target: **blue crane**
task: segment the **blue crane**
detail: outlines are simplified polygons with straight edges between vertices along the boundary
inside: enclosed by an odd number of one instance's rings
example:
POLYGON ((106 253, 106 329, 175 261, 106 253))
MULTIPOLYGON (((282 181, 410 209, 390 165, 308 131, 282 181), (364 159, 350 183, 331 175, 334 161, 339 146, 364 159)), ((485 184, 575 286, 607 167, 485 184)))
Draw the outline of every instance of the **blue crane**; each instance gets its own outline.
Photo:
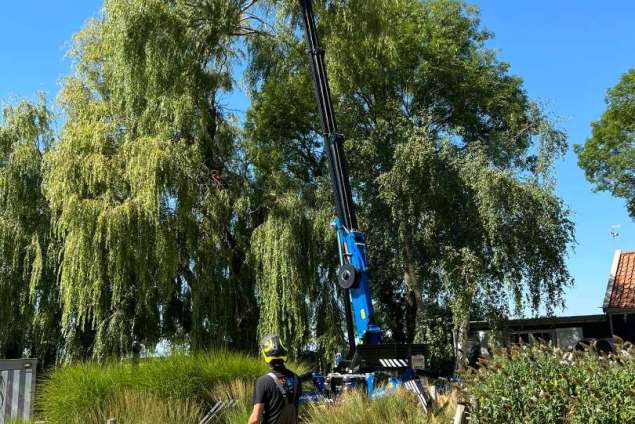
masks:
MULTIPOLYGON (((415 381, 417 374, 425 372, 425 362, 426 346, 421 344, 382 344, 382 331, 375 321, 369 278, 367 247, 364 234, 358 230, 355 209, 343 147, 344 136, 338 132, 325 65, 325 52, 319 44, 311 0, 299 0, 308 48, 315 91, 323 132, 324 144, 328 159, 337 215, 332 224, 337 234, 340 264, 337 273, 338 283, 344 292, 346 320, 349 350, 347 355, 327 377, 327 389, 336 393, 352 386, 366 385, 370 396, 382 394, 386 388, 378 389, 380 381, 385 381, 390 388, 400 384, 415 381)), ((313 379, 319 388, 324 389, 320 375, 313 379)))

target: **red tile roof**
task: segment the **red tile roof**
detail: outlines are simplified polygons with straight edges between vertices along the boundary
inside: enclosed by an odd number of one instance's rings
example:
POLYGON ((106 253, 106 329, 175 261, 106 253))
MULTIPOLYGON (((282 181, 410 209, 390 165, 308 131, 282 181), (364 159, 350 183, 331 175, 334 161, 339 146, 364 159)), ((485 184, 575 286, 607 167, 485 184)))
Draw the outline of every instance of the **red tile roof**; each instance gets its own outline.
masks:
POLYGON ((604 305, 604 309, 635 309, 635 251, 616 251, 607 288, 604 305))

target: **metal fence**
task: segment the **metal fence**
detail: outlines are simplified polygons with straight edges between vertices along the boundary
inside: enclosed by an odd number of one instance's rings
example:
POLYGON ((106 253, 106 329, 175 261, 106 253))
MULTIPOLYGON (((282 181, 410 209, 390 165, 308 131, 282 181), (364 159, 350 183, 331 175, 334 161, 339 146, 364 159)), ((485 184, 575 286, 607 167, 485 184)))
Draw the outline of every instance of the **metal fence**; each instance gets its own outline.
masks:
POLYGON ((37 361, 36 359, 22 359, 20 360, 0 360, 0 424, 3 424, 10 419, 16 419, 27 420, 31 419, 33 404, 33 397, 35 392, 37 361))

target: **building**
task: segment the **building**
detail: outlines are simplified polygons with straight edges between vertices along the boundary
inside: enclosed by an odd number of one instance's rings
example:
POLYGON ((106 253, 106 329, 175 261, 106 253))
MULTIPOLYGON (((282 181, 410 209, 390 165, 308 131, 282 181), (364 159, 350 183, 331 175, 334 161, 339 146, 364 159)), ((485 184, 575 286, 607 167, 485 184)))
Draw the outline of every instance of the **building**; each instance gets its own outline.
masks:
MULTIPOLYGON (((561 347, 573 346, 583 339, 609 339, 614 335, 628 341, 635 342, 635 251, 618 251, 614 255, 609 275, 603 306, 604 314, 558 317, 506 320, 498 324, 500 342, 505 345, 522 342, 529 342, 533 339, 538 340, 550 341, 561 347)), ((481 344, 486 343, 491 330, 491 323, 484 321, 471 321, 470 326, 471 341, 481 344)))
POLYGON ((612 264, 603 306, 603 310, 606 315, 610 329, 610 333, 617 335, 624 339, 631 341, 635 341, 635 251, 621 251, 619 250, 615 252, 612 264))

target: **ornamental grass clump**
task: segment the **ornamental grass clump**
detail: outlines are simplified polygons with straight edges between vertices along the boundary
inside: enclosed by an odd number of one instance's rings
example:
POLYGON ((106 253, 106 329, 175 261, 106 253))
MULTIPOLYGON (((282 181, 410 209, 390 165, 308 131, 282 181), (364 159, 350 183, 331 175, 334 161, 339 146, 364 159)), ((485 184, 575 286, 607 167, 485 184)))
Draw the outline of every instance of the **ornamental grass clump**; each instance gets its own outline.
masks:
POLYGON ((250 381, 242 379, 216 385, 210 393, 211 398, 222 401, 236 401, 232 407, 228 408, 219 415, 217 419, 217 424, 243 424, 247 422, 253 408, 252 401, 252 396, 254 388, 254 381, 250 381))
POLYGON ((432 424, 449 422, 451 413, 451 405, 447 402, 431 414, 426 414, 419 405, 416 396, 411 392, 399 389, 396 394, 382 398, 371 400, 361 391, 354 391, 344 394, 333 403, 312 404, 308 405, 301 415, 306 423, 317 424, 334 424, 338 423, 357 424, 432 424))
MULTIPOLYGON (((136 366, 130 362, 104 363, 88 362, 58 368, 45 378, 35 405, 40 417, 50 424, 84 423, 89 424, 104 424, 107 414, 124 404, 135 405, 135 409, 131 407, 127 414, 141 413, 150 404, 164 402, 180 410, 187 409, 184 420, 193 413, 194 404, 182 405, 181 401, 193 402, 202 407, 214 400, 210 393, 215 386, 236 380, 253 381, 268 370, 266 364, 258 357, 224 351, 217 351, 208 354, 192 355, 175 355, 165 358, 155 358, 140 361, 136 366), (146 395, 148 403, 142 403, 139 398, 146 395)), ((181 422, 179 421, 156 421, 160 422, 181 422)))
POLYGON ((164 399, 158 396, 132 391, 128 391, 117 394, 101 408, 74 422, 73 424, 88 423, 104 423, 107 418, 116 417, 118 424, 154 424, 158 423, 181 424, 198 424, 203 414, 203 409, 197 402, 188 400, 164 399))
POLYGON ((520 424, 581 423, 623 424, 635 422, 635 349, 631 344, 618 341, 614 353, 606 354, 597 351, 593 344, 584 351, 565 350, 545 344, 515 346, 498 352, 492 357, 480 362, 480 369, 467 373, 464 397, 472 400, 471 423, 516 423, 520 424))

